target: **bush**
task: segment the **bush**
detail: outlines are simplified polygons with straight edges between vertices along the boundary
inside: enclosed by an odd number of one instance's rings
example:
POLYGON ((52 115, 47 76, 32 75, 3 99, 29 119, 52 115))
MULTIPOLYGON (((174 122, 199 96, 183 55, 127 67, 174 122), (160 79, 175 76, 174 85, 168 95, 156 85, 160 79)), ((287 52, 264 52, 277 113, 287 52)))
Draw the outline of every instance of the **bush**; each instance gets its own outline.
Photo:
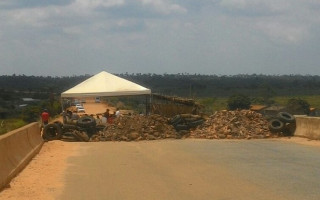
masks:
POLYGON ((244 109, 249 109, 251 104, 250 99, 248 96, 240 94, 236 95, 234 95, 229 98, 227 102, 228 104, 228 108, 229 110, 244 109))
POLYGON ((21 118, 26 122, 33 122, 38 121, 40 117, 41 109, 39 106, 28 106, 22 110, 21 118))
POLYGON ((7 119, 5 120, 1 120, 0 123, 0 135, 16 129, 22 127, 26 125, 27 123, 20 119, 7 119))
POLYGON ((289 99, 287 103, 287 109, 289 113, 294 114, 309 114, 310 112, 310 104, 306 101, 299 98, 291 98, 293 99, 289 99))

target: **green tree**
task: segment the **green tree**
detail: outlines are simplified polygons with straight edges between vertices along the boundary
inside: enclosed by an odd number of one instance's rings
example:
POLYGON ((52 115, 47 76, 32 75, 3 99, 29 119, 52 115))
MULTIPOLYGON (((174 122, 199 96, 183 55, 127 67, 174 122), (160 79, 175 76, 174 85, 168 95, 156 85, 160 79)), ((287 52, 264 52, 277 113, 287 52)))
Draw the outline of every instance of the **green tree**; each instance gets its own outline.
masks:
POLYGON ((40 116, 41 110, 39 106, 27 106, 27 107, 23 109, 21 116, 22 119, 26 122, 31 123, 29 122, 34 122, 38 121, 40 116))
POLYGON ((240 94, 236 94, 238 95, 233 95, 230 97, 229 98, 227 102, 228 108, 229 110, 244 109, 249 109, 251 104, 250 99, 248 96, 240 94))

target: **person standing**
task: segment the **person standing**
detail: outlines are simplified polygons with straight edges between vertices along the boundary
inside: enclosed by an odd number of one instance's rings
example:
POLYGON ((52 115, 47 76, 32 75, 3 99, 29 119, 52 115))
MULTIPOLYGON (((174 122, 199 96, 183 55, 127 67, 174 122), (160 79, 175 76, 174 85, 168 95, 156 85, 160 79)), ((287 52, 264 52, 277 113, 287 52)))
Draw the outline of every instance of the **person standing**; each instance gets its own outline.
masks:
POLYGON ((119 107, 118 109, 117 107, 115 114, 115 115, 117 119, 120 115, 119 107))
POLYGON ((107 123, 107 121, 110 116, 110 112, 109 111, 111 110, 107 109, 106 108, 106 112, 102 113, 101 112, 102 115, 102 117, 101 122, 104 123, 102 124, 107 123))
POLYGON ((49 121, 50 116, 47 110, 48 109, 44 109, 42 113, 41 114, 41 118, 43 126, 47 125, 49 121))

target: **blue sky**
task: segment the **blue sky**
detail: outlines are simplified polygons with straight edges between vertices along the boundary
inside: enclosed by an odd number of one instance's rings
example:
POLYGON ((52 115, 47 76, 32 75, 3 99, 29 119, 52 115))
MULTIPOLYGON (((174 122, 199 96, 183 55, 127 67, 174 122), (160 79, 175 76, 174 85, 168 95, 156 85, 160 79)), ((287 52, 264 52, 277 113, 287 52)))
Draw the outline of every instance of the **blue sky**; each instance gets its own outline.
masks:
POLYGON ((261 74, 278 75, 285 74, 320 75, 320 1, 316 0, 163 0, 32 0, 25 1, 14 0, 0 0, 0 75, 24 74, 29 75, 70 76, 74 75, 95 74, 104 70, 111 73, 154 73, 158 74, 169 73, 211 74, 222 75, 249 74, 261 74))

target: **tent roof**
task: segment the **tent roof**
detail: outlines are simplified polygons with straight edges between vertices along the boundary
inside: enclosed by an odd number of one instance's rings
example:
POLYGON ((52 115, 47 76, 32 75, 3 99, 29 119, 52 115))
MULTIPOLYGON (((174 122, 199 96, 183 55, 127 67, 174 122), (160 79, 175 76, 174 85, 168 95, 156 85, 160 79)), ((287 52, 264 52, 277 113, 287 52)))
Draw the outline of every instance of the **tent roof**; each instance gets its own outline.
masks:
POLYGON ((138 95, 151 94, 151 90, 147 88, 141 86, 137 84, 109 73, 103 71, 99 73, 84 81, 70 89, 62 93, 60 97, 81 97, 104 96, 119 96, 138 95))

